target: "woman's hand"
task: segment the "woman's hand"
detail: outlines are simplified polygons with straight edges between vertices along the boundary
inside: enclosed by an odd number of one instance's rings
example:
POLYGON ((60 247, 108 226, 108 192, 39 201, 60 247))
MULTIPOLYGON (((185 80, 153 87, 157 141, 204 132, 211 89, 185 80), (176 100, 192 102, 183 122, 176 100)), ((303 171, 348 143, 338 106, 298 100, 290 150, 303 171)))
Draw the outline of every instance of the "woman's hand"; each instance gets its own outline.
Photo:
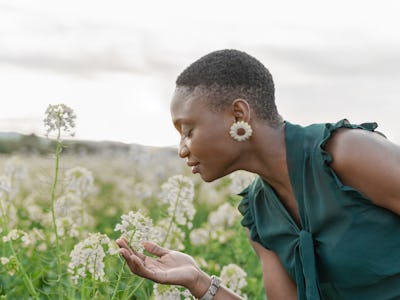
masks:
POLYGON ((180 285, 186 287, 195 296, 204 294, 207 290, 210 284, 209 276, 201 271, 191 256, 177 251, 174 251, 163 248, 152 242, 145 242, 143 245, 146 251, 156 256, 155 258, 145 255, 136 251, 129 246, 128 241, 124 238, 119 238, 117 243, 121 249, 121 253, 133 273, 137 275, 151 280, 158 283, 165 284, 180 285))

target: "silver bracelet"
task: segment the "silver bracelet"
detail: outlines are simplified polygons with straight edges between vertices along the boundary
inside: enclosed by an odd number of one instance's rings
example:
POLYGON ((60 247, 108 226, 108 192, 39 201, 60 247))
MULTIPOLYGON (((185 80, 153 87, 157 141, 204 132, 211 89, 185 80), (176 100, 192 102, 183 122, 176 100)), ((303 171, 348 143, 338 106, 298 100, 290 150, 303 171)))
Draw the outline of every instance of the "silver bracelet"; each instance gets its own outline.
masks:
POLYGON ((219 287, 220 287, 221 281, 219 278, 213 275, 211 277, 211 284, 205 295, 198 299, 201 300, 212 300, 216 294, 219 287))

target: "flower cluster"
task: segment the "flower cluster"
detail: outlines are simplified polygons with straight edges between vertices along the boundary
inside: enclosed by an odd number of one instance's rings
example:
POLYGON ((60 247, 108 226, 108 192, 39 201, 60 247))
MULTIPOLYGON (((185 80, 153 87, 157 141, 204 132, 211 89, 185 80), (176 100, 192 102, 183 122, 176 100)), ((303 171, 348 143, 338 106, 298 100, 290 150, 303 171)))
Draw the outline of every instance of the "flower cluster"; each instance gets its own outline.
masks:
POLYGON ((185 238, 185 232, 181 229, 173 222, 169 219, 163 219, 157 222, 157 226, 155 226, 153 231, 152 238, 154 241, 160 244, 169 249, 180 251, 186 249, 183 243, 185 238))
POLYGON ((37 228, 34 228, 26 232, 22 230, 17 229, 13 229, 9 231, 7 235, 3 236, 2 240, 4 243, 16 241, 19 243, 17 248, 29 248, 24 251, 26 255, 31 256, 33 250, 35 251, 37 250, 42 251, 45 245, 43 242, 45 238, 43 231, 37 228))
POLYGON ((174 218, 175 222, 180 225, 187 226, 190 230, 192 226, 191 220, 192 222, 195 212, 193 204, 194 194, 194 186, 193 182, 190 178, 180 175, 176 175, 169 178, 167 182, 162 185, 162 191, 160 197, 163 202, 169 204, 168 210, 168 214, 170 218, 174 218))
POLYGON ((8 242, 17 240, 21 238, 23 248, 24 247, 26 247, 32 244, 32 240, 30 236, 27 232, 20 230, 16 229, 12 229, 7 235, 3 236, 3 242, 8 242))
POLYGON ((228 203, 225 203, 220 206, 219 206, 217 210, 210 213, 208 219, 209 224, 214 228, 227 228, 233 226, 235 222, 240 216, 240 214, 237 209, 228 203))
POLYGON ((4 175, 8 177, 13 181, 21 181, 25 179, 26 178, 27 170, 24 164, 20 159, 16 157, 13 157, 6 161, 4 168, 4 175))
POLYGON ((179 288, 176 286, 166 285, 162 285, 155 283, 153 287, 154 300, 179 300, 183 299, 181 298, 182 296, 184 300, 189 300, 194 299, 188 290, 179 288))
POLYGON ((247 285, 246 278, 247 274, 245 271, 235 264, 230 264, 228 265, 223 267, 222 272, 221 270, 220 278, 223 284, 228 288, 237 294, 242 296, 242 297, 246 298, 246 296, 245 295, 241 295, 241 289, 242 289, 247 285))
POLYGON ((76 195, 83 198, 88 196, 92 190, 94 181, 93 176, 91 172, 85 168, 77 166, 66 171, 65 174, 65 188, 67 192, 71 192, 76 195))
POLYGON ((17 272, 18 268, 18 262, 14 255, 9 257, 0 257, 0 261, 1 265, 3 265, 9 275, 12 276, 17 272))
POLYGON ((18 220, 17 217, 17 210, 15 207, 15 199, 20 190, 20 186, 27 172, 25 165, 16 157, 12 157, 5 162, 4 169, 4 173, 0 177, 0 219, 7 223, 8 227, 12 227, 15 226, 18 220))
POLYGON ((121 216, 122 222, 119 224, 117 224, 114 230, 122 232, 122 236, 126 238, 131 246, 136 250, 142 252, 144 247, 140 244, 144 241, 152 240, 152 234, 153 224, 152 220, 144 215, 139 211, 135 212, 131 211, 127 214, 121 216))
POLYGON ((76 115, 72 109, 64 104, 59 104, 55 105, 49 105, 45 112, 46 116, 44 120, 44 124, 46 128, 46 136, 52 133, 59 134, 63 131, 63 133, 68 134, 74 137, 74 132, 76 115))
POLYGON ((68 271, 71 275, 72 280, 76 285, 80 277, 84 278, 88 276, 95 280, 105 281, 104 263, 104 259, 106 255, 103 245, 107 245, 109 254, 113 255, 119 252, 117 251, 115 246, 106 235, 98 233, 93 234, 89 234, 88 238, 77 244, 75 246, 70 255, 71 260, 68 266, 68 271))
POLYGON ((210 229, 208 228, 200 227, 202 228, 197 228, 192 230, 190 233, 190 238, 191 244, 195 246, 204 245, 209 241, 210 237, 210 229))
POLYGON ((244 190, 247 186, 249 186, 256 176, 252 173, 244 171, 237 171, 235 172, 230 174, 229 177, 231 181, 229 188, 231 193, 234 194, 238 194, 244 190))
MULTIPOLYGON (((59 237, 79 237, 80 235, 81 228, 92 223, 93 223, 93 217, 84 210, 80 201, 80 198, 73 194, 66 194, 58 198, 55 203, 55 211, 56 217, 55 224, 56 222, 57 233, 59 237)), ((45 225, 50 225, 51 221, 51 216, 50 212, 45 220, 45 225)), ((51 240, 54 241, 56 236, 54 234, 51 236, 51 240)))
POLYGON ((216 239, 221 243, 225 243, 230 238, 234 235, 234 231, 228 229, 233 226, 240 216, 240 215, 237 209, 228 203, 220 205, 217 210, 210 213, 208 217, 208 221, 203 227, 197 228, 191 231, 190 236, 190 240, 192 244, 196 246, 205 244, 211 239, 216 239))
POLYGON ((82 209, 82 199, 77 195, 73 193, 67 193, 57 198, 57 199, 55 203, 55 208, 56 216, 59 217, 66 217, 68 216, 72 218, 73 216, 78 215, 79 215, 82 209))
MULTIPOLYGON (((65 171, 64 194, 57 198, 55 202, 55 209, 57 232, 60 237, 67 236, 74 237, 78 237, 80 233, 79 227, 91 225, 94 221, 92 216, 88 212, 83 198, 88 196, 93 191, 93 177, 90 171, 82 167, 75 167, 65 171)), ((52 216, 49 214, 47 218, 49 224, 52 220, 52 216)), ((56 237, 52 237, 53 240, 56 237)))
POLYGON ((9 177, 10 176, 2 175, 0 177, 0 196, 4 196, 4 195, 9 193, 11 189, 11 181, 9 177))
POLYGON ((25 179, 27 172, 26 166, 24 164, 20 159, 16 157, 12 157, 6 161, 4 168, 4 176, 9 179, 7 180, 9 181, 8 192, 9 196, 8 196, 10 200, 14 199, 16 195, 17 195, 21 184, 24 179, 25 179))

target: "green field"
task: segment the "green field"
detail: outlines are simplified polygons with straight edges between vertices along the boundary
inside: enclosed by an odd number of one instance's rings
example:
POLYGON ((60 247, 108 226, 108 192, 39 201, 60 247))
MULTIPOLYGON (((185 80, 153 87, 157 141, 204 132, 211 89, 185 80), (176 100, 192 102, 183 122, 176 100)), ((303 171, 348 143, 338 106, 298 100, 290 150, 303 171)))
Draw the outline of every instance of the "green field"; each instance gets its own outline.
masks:
MULTIPOLYGON (((0 156, 0 173, 1 235, 0 294, 2 299, 174 299, 186 298, 172 293, 168 296, 155 295, 153 283, 132 275, 119 255, 108 253, 108 246, 115 247, 115 239, 120 236, 121 231, 115 231, 116 225, 121 223, 121 215, 139 212, 151 220, 153 226, 151 233, 158 233, 159 242, 165 246, 192 255, 204 271, 224 277, 227 284, 249 299, 264 299, 263 293, 261 268, 240 224, 240 216, 236 208, 241 197, 235 196, 250 180, 250 174, 238 172, 211 184, 203 183, 198 176, 191 175, 183 163, 171 156, 171 152, 144 148, 133 147, 127 151, 99 151, 91 153, 60 153, 56 180, 56 158, 55 151, 42 154, 29 154, 25 152, 0 156), (178 174, 185 175, 184 179, 193 184, 194 196, 188 196, 192 211, 188 213, 171 210, 171 205, 183 207, 182 199, 163 183, 181 177, 172 177, 178 174), (72 265, 71 253, 75 247, 91 239, 96 240, 95 233, 99 233, 105 239, 109 238, 109 242, 93 245, 98 250, 84 254, 87 263, 72 265), (94 260, 94 268, 89 266, 94 260)), ((85 251, 77 247, 74 254, 85 251)), ((180 190, 180 180, 175 182, 180 190)), ((159 292, 167 287, 158 287, 159 292)))

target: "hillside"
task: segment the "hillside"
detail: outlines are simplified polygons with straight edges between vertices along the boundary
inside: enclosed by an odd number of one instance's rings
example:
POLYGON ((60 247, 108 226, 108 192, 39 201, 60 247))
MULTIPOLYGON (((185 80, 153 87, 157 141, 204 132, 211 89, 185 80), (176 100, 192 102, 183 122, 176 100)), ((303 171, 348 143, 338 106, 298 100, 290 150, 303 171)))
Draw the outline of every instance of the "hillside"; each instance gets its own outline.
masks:
MULTIPOLYGON (((162 157, 167 158, 178 159, 177 154, 177 150, 172 147, 153 147, 134 144, 128 144, 119 142, 105 141, 68 140, 63 140, 63 146, 64 144, 63 152, 70 154, 98 154, 117 153, 133 155, 141 155, 144 153, 156 154, 162 157)), ((54 140, 41 137, 34 134, 26 135, 13 132, 0 132, 0 154, 22 154, 27 153, 32 154, 45 155, 49 153, 53 153, 56 145, 54 140)))

